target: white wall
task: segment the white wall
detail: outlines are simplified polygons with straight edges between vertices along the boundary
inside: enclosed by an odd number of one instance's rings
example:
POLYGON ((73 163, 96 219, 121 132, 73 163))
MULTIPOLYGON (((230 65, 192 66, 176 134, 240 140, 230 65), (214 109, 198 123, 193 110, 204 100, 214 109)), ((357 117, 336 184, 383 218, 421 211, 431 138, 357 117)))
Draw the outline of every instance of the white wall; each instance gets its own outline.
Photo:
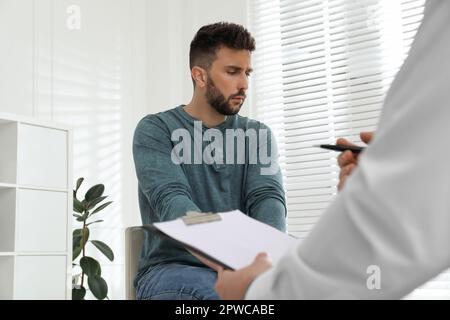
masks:
POLYGON ((7 112, 69 124, 74 128, 74 179, 81 176, 86 178, 85 187, 98 183, 105 183, 105 193, 115 203, 98 216, 106 222, 92 226, 91 238, 104 241, 112 247, 116 257, 113 263, 95 253, 91 246, 86 252, 100 259, 104 276, 109 284, 109 298, 124 299, 124 227, 140 223, 137 199, 137 185, 131 151, 132 134, 138 121, 143 115, 168 109, 176 105, 189 102, 192 92, 188 63, 189 43, 199 27, 204 24, 219 21, 232 21, 246 25, 247 15, 247 1, 237 0, 55 0, 0 0, 0 112, 7 112), (66 26, 70 15, 66 9, 71 5, 77 5, 81 11, 81 29, 72 31, 66 26))
POLYGON ((23 114, 33 114, 33 75, 35 58, 33 40, 33 7, 32 2, 24 0, 0 0, 0 40, 0 73, 0 110, 23 114))

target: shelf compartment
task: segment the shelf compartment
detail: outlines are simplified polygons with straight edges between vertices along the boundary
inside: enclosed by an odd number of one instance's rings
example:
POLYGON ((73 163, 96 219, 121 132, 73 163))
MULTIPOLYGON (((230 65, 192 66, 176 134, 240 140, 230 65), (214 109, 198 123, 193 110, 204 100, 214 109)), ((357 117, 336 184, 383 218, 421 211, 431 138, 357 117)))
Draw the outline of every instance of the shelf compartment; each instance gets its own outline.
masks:
POLYGON ((18 128, 18 186, 22 185, 60 189, 67 189, 68 183, 68 175, 67 161, 68 157, 67 138, 67 131, 26 124, 21 123, 18 128))
POLYGON ((16 201, 16 188, 0 188, 0 252, 15 252, 15 223, 16 201))
POLYGON ((66 299, 66 272, 67 256, 23 256, 19 255, 15 257, 15 274, 14 299, 25 300, 33 299, 46 300, 57 300, 66 299))
POLYGON ((15 256, 0 256, 0 300, 11 300, 13 297, 13 287, 14 285, 13 281, 14 277, 14 262, 15 256))
POLYGON ((17 168, 17 147, 18 127, 17 123, 4 120, 0 122, 0 148, 2 156, 0 158, 0 183, 5 184, 16 184, 17 168))
POLYGON ((16 251, 21 252, 63 252, 67 251, 67 215, 63 214, 68 210, 67 192, 59 192, 25 189, 18 188, 18 202, 17 200, 18 212, 16 222, 17 238, 16 251))

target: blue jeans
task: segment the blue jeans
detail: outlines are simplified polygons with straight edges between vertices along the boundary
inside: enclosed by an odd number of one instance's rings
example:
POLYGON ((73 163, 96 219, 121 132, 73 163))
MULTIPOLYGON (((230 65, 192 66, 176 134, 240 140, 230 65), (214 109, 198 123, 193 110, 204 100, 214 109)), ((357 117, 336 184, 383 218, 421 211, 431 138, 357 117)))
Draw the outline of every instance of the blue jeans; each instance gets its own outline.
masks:
POLYGON ((192 266, 177 264, 166 264, 153 267, 140 278, 137 284, 136 291, 136 296, 138 300, 216 300, 220 299, 214 288, 217 277, 217 273, 209 268, 192 266))

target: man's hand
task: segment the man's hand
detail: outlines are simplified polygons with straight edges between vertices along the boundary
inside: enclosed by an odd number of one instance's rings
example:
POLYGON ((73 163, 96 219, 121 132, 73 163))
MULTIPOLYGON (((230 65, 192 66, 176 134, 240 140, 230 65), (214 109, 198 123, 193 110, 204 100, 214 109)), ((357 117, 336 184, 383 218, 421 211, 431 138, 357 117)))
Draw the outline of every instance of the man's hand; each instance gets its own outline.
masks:
POLYGON ((259 253, 256 257, 252 264, 244 268, 234 271, 225 270, 220 268, 218 272, 218 277, 215 288, 221 299, 228 300, 239 300, 244 299, 246 291, 254 279, 262 273, 269 269, 272 265, 266 253, 259 253))
MULTIPOLYGON (((357 165, 358 159, 358 155, 351 152, 352 151, 346 151, 341 153, 338 158, 338 163, 340 168, 339 181, 337 188, 341 191, 347 179, 351 174, 354 169, 357 165)), ((360 135, 361 140, 367 144, 372 140, 373 136, 373 132, 361 132, 360 135)), ((343 138, 338 138, 335 144, 351 145, 355 145, 343 138)))

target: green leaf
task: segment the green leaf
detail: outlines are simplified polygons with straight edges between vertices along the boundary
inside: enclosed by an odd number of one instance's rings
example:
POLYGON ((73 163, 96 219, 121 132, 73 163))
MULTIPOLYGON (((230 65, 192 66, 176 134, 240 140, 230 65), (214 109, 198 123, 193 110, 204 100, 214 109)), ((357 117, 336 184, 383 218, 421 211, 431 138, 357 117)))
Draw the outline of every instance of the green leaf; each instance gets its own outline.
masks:
POLYGON ((84 228, 84 238, 83 235, 83 229, 77 229, 73 230, 73 256, 72 260, 74 260, 78 257, 82 250, 82 249, 89 238, 89 230, 88 228, 84 228))
POLYGON ((111 202, 107 202, 103 204, 94 210, 91 214, 92 215, 102 210, 112 203, 114 201, 109 201, 111 202))
POLYGON ((91 243, 97 247, 110 261, 112 261, 114 260, 114 256, 113 252, 110 247, 103 242, 98 240, 91 240, 91 243))
POLYGON ((76 219, 77 221, 82 222, 86 221, 86 219, 87 219, 89 215, 89 211, 86 211, 84 214, 76 219))
POLYGON ((97 260, 87 256, 80 258, 80 265, 84 273, 89 277, 96 276, 96 275, 100 276, 101 274, 101 269, 100 265, 97 260))
POLYGON ((84 246, 87 242, 89 238, 90 232, 88 228, 86 227, 82 229, 83 231, 83 238, 82 245, 84 246))
POLYGON ((77 229, 73 230, 73 238, 75 238, 77 236, 81 237, 82 235, 82 229, 77 229))
POLYGON ((81 185, 84 180, 84 179, 85 178, 81 177, 77 180, 75 192, 77 192, 81 185))
POLYGON ((88 277, 88 285, 90 289, 93 294, 97 299, 102 300, 106 298, 108 290, 108 287, 106 282, 102 277, 97 275, 97 276, 88 277))
POLYGON ((79 188, 84 180, 84 178, 79 178, 76 183, 76 189, 73 190, 73 198, 76 198, 77 193, 79 188))
POLYGON ((85 296, 86 293, 86 289, 82 286, 79 287, 81 288, 73 288, 72 291, 72 300, 83 300, 85 296))
POLYGON ((80 254, 82 250, 82 248, 81 247, 78 247, 74 248, 72 252, 73 254, 72 260, 75 260, 80 254))
POLYGON ((81 242, 82 238, 81 233, 79 236, 74 234, 73 237, 73 248, 72 252, 73 258, 72 256, 72 261, 76 259, 78 257, 82 250, 81 242))
POLYGON ((73 217, 78 218, 83 216, 79 214, 73 214, 73 217))
POLYGON ((103 196, 98 198, 97 198, 93 200, 88 203, 87 210, 89 210, 93 208, 99 203, 105 199, 107 198, 107 196, 103 196))
POLYGON ((88 223, 88 224, 85 225, 88 226, 95 223, 99 223, 105 221, 103 220, 96 220, 96 221, 88 223))
POLYGON ((83 212, 85 209, 82 203, 75 197, 73 197, 73 209, 74 211, 79 213, 83 213, 83 212))
POLYGON ((101 197, 104 191, 104 185, 102 184, 98 184, 96 185, 95 185, 88 190, 85 196, 85 200, 88 202, 92 202, 91 201, 100 197, 101 197))

